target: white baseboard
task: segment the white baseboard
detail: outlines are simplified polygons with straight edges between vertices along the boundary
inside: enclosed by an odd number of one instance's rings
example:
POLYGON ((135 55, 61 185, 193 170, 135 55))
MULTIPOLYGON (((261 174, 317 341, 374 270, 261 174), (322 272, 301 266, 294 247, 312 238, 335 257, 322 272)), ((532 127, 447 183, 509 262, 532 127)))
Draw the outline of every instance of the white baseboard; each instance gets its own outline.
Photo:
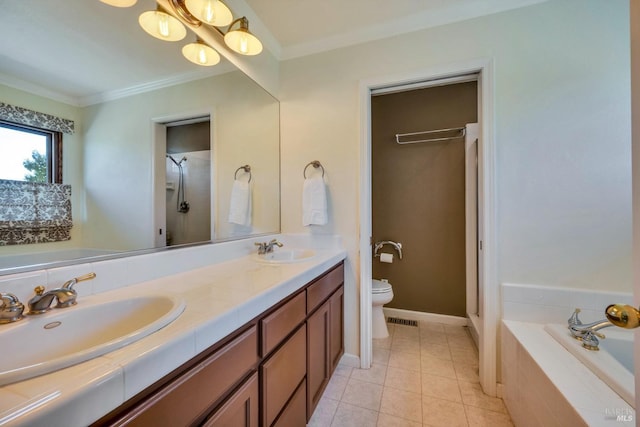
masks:
POLYGON ((479 340, 480 332, 482 325, 480 318, 476 315, 468 315, 469 325, 469 331, 476 345, 476 348, 479 348, 479 340))
POLYGON ((408 310, 383 307, 383 310, 386 317, 396 317, 409 320, 426 321, 439 323, 456 326, 467 326, 469 322, 467 318, 448 315, 420 312, 408 310))
POLYGON ((504 387, 502 383, 497 383, 496 386, 497 397, 501 398, 502 400, 504 397, 504 387))
POLYGON ((340 360, 339 364, 341 364, 347 366, 356 368, 360 368, 360 359, 358 356, 346 353, 344 353, 340 360))

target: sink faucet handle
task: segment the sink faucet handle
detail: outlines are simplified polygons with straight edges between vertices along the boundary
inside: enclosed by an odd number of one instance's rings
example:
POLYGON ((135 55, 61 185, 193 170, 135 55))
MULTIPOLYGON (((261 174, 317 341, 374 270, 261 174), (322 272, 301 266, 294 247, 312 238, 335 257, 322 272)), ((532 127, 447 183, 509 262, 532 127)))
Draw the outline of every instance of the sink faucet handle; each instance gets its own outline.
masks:
POLYGON ((73 286, 77 283, 83 281, 94 279, 97 275, 93 272, 86 274, 72 279, 64 283, 62 286, 63 289, 73 290, 73 286))
POLYGON ((44 293, 45 289, 45 287, 41 285, 38 286, 34 288, 34 293, 35 291, 36 295, 42 295, 44 293))
POLYGON ((581 320, 579 319, 578 314, 579 314, 581 310, 580 308, 576 308, 574 312, 568 320, 568 324, 569 326, 574 325, 581 325, 583 324, 581 320))
POLYGON ((23 318, 24 306, 14 294, 8 293, 0 293, 0 324, 8 323, 12 323, 17 321, 23 318))

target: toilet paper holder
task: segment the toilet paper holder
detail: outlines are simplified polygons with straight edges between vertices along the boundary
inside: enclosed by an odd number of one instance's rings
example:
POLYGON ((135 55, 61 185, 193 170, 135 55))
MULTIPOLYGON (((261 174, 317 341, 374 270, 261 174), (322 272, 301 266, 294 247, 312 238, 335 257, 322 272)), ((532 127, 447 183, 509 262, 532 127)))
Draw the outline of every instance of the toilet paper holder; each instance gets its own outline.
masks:
POLYGON ((374 246, 374 257, 379 257, 378 251, 385 245, 390 245, 394 247, 398 253, 399 257, 399 259, 402 259, 402 244, 398 242, 389 241, 389 240, 387 241, 380 241, 375 243, 374 246))

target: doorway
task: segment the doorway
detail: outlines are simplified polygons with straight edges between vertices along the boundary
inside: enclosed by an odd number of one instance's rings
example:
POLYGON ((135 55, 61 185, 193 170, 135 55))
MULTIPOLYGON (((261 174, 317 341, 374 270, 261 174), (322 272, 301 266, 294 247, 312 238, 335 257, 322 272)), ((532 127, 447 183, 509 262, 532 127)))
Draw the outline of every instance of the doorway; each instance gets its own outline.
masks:
MULTIPOLYGON (((395 317, 419 320, 429 314, 434 321, 463 323, 467 313, 467 287, 478 289, 477 283, 466 283, 466 211, 465 207, 466 124, 476 122, 478 117, 477 76, 468 76, 460 81, 441 84, 430 82, 424 87, 397 88, 393 91, 372 91, 371 107, 372 193, 372 234, 374 242, 391 241, 402 244, 403 258, 393 257, 390 262, 383 262, 379 254, 375 254, 372 267, 373 279, 385 278, 392 284, 394 297, 384 310, 395 317)), ((473 218, 469 218, 475 232, 476 215, 472 209, 473 218)), ((382 252, 397 255, 383 246, 382 252)))
POLYGON ((212 201, 213 170, 212 129, 210 115, 204 115, 186 118, 179 117, 154 120, 153 129, 154 151, 154 232, 155 247, 180 245, 208 241, 213 238, 213 219, 214 205, 212 201))
MULTIPOLYGON (((498 286, 496 274, 495 203, 495 179, 493 135, 493 65, 491 59, 480 59, 434 67, 419 73, 401 76, 395 75, 360 82, 361 118, 361 142, 360 253, 360 312, 361 316, 360 333, 360 364, 362 368, 370 368, 372 359, 372 297, 371 293, 373 249, 372 209, 371 124, 371 103, 372 91, 383 90, 392 91, 401 86, 407 90, 412 85, 425 88, 425 83, 438 84, 447 84, 464 76, 477 75, 478 89, 478 124, 474 130, 477 134, 477 210, 478 219, 477 238, 477 280, 479 284, 479 293, 477 297, 477 312, 482 313, 482 318, 476 320, 478 337, 480 382, 486 394, 495 396, 497 391, 497 329, 499 318, 498 286)), ((474 148, 476 143, 474 138, 473 143, 465 144, 466 148, 474 148)))

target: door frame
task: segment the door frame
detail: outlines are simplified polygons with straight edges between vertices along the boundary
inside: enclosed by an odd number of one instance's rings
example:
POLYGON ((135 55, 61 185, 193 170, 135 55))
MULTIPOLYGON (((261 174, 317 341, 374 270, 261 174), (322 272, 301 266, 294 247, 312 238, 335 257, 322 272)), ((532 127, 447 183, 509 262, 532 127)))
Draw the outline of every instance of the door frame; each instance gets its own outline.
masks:
POLYGON ((479 365, 480 381, 485 393, 496 397, 497 389, 497 332, 500 315, 499 288, 497 277, 497 246, 495 224, 495 155, 494 132, 494 75, 492 58, 482 58, 461 62, 434 66, 415 73, 385 76, 360 81, 359 88, 360 112, 360 198, 359 202, 360 218, 359 227, 360 307, 360 363, 362 368, 370 368, 372 359, 372 305, 371 297, 372 261, 371 238, 372 234, 371 183, 371 94, 372 90, 427 81, 444 79, 472 73, 478 73, 478 83, 481 95, 479 102, 480 109, 478 120, 481 130, 478 148, 478 172, 479 212, 482 247, 481 279, 484 285, 483 292, 479 297, 479 304, 483 314, 479 339, 480 361, 479 365))
POLYGON ((211 157, 210 180, 211 185, 210 192, 210 239, 215 240, 217 231, 216 224, 218 217, 216 210, 217 206, 215 199, 218 192, 216 174, 218 169, 217 161, 218 157, 216 145, 217 115, 214 109, 201 109, 190 111, 164 115, 151 118, 151 151, 153 160, 151 171, 152 208, 153 215, 151 233, 150 237, 156 248, 167 246, 162 242, 166 235, 166 139, 167 125, 172 123, 193 120, 208 116, 210 124, 210 153, 211 157), (163 236, 159 236, 158 229, 163 229, 163 236))

